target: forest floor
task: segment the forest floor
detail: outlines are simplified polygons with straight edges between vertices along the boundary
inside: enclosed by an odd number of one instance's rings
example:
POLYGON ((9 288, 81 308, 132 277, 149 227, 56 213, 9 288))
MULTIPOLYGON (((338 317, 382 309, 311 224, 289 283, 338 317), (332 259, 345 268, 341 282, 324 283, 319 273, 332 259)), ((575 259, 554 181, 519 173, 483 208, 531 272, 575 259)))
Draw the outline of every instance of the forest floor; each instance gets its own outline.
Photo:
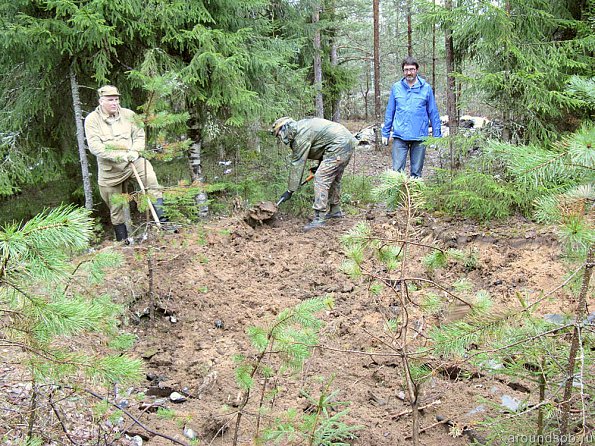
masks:
MULTIPOLYGON (((383 206, 371 206, 311 232, 301 231, 308 219, 289 216, 281 211, 272 224, 250 228, 240 216, 211 220, 200 228, 184 228, 178 233, 163 233, 153 239, 118 249, 125 255, 125 266, 107 278, 105 289, 128 308, 122 328, 138 336, 132 354, 143 359, 148 379, 136 387, 118 390, 114 400, 149 430, 126 417, 105 428, 105 435, 128 428, 127 437, 138 436, 133 442, 125 437, 112 444, 138 444, 138 437, 151 446, 176 444, 155 432, 175 439, 182 444, 189 444, 190 428, 199 440, 192 444, 224 446, 232 444, 237 407, 242 395, 234 378, 234 355, 256 356, 245 329, 252 326, 268 326, 281 311, 312 297, 333 296, 334 307, 318 315, 325 323, 320 335, 320 345, 296 375, 285 371, 274 376, 278 391, 259 427, 268 425, 286 409, 306 410, 310 404, 299 391, 304 388, 316 395, 331 378, 330 390, 338 391, 337 400, 350 403, 345 421, 361 427, 351 445, 388 446, 410 444, 411 425, 401 360, 385 342, 385 315, 398 301, 398 287, 374 298, 365 282, 352 280, 340 270, 345 257, 340 237, 360 221, 367 221, 374 234, 397 238, 405 219, 403 209, 389 216, 383 206), (176 411, 172 418, 159 416, 154 409, 159 405, 176 411), (183 396, 182 401, 172 403, 170 395, 175 391, 183 396), (152 262, 150 274, 147 259, 150 250, 152 262)), ((449 290, 454 282, 464 277, 471 281, 474 291, 487 290, 499 309, 520 308, 519 294, 531 302, 561 285, 567 271, 554 228, 537 225, 521 217, 485 224, 425 214, 416 219, 414 239, 475 253, 478 262, 470 270, 454 263, 429 276, 421 260, 428 250, 413 246, 408 253, 407 277, 429 278, 449 290)), ((431 378, 423 384, 420 405, 426 406, 421 415, 421 444, 435 446, 468 444, 479 421, 506 409, 503 401, 533 401, 538 397, 534 384, 502 377, 475 374, 464 365, 446 361, 436 366, 431 378), (437 419, 451 420, 447 423, 437 423, 437 419)), ((388 148, 383 152, 360 146, 354 160, 358 174, 376 175, 390 166, 388 148)), ((538 314, 556 314, 574 310, 575 303, 571 295, 560 288, 540 305, 538 314)), ((239 430, 239 445, 251 445, 260 395, 255 389, 239 430)), ((420 317, 418 327, 421 336, 432 326, 456 317, 457 308, 427 320, 420 317)), ((13 367, 5 367, 0 389, 5 396, 17 387, 13 367)), ((429 287, 424 281, 415 282, 409 296, 416 302, 429 287)), ((429 152, 426 170, 429 174, 437 159, 429 152)), ((115 243, 105 242, 96 249, 109 249, 115 243)), ((75 444, 97 444, 90 437, 75 444)), ((278 444, 308 444, 283 442, 278 444)))

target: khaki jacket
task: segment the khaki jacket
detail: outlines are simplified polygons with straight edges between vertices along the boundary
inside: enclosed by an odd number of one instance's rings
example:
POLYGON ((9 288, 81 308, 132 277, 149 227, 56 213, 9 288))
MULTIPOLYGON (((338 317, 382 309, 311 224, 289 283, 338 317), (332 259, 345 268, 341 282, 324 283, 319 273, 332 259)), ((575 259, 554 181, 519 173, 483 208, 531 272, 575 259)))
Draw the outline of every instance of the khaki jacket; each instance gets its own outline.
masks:
POLYGON ((100 105, 86 117, 84 124, 87 142, 90 152, 97 157, 98 167, 98 185, 103 186, 114 186, 120 184, 133 174, 126 157, 129 151, 143 152, 145 148, 145 134, 143 129, 136 124, 135 119, 136 114, 131 110, 122 107, 116 117, 110 117, 103 113, 100 105))
POLYGON ((300 187, 307 159, 314 160, 332 160, 339 164, 349 161, 351 155, 358 142, 348 129, 338 123, 319 118, 311 118, 298 121, 295 135, 289 143, 292 151, 288 190, 294 192, 300 187))

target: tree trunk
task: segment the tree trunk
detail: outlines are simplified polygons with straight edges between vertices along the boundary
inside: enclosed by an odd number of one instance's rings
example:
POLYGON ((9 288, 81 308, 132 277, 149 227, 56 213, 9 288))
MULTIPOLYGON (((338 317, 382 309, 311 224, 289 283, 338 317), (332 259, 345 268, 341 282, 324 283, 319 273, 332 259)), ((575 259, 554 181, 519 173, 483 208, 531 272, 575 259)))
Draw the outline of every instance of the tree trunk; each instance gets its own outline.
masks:
MULTIPOLYGON (((337 95, 334 99, 332 105, 332 121, 339 122, 341 118, 340 108, 341 98, 341 93, 337 93, 337 95)), ((338 64, 337 43, 335 38, 333 37, 331 44, 330 57, 330 62, 332 67, 336 68, 338 64)))
MULTIPOLYGON (((560 436, 560 445, 565 445, 569 443, 568 437, 569 431, 569 419, 574 378, 574 373, 577 355, 582 338, 581 332, 583 323, 587 314, 587 297, 589 293, 589 285, 593 269, 595 265, 595 245, 592 245, 587 256, 579 298, 577 309, 575 313, 575 323, 571 343, 567 368, 567 375, 565 385, 564 394, 561 405, 560 436)), ((585 376, 581 376, 581 380, 584 380, 585 376)))
MULTIPOLYGON (((335 0, 329 0, 327 3, 327 7, 329 19, 332 25, 330 27, 328 33, 329 37, 330 55, 330 64, 333 69, 336 69, 338 65, 338 54, 337 31, 336 23, 337 23, 335 0)), ((339 122, 341 118, 341 111, 340 109, 342 92, 337 91, 333 97, 331 105, 331 121, 339 122)))
MULTIPOLYGON (((189 153, 189 161, 192 184, 201 184, 206 182, 202 174, 201 154, 202 146, 202 140, 198 139, 195 143, 190 146, 189 153)), ((199 207, 199 216, 203 218, 208 216, 209 209, 207 202, 208 198, 207 193, 203 190, 195 196, 195 200, 199 207)))
POLYGON ((381 100, 380 85, 380 59, 379 52, 380 54, 379 33, 379 0, 373 0, 373 17, 374 49, 373 53, 374 63, 374 87, 375 109, 375 144, 376 150, 380 150, 380 146, 381 106, 380 98, 381 100))
POLYGON ((320 8, 318 4, 315 4, 312 16, 312 22, 314 26, 313 46, 314 50, 313 71, 314 69, 314 85, 316 93, 315 100, 316 116, 320 118, 324 118, 324 109, 322 91, 322 71, 321 48, 321 38, 320 29, 318 25, 320 16, 320 8))
POLYGON ((411 0, 407 0, 406 6, 407 14, 407 38, 408 52, 408 56, 413 56, 412 32, 412 28, 411 5, 411 0))
POLYGON ((85 208, 89 210, 93 210, 93 203, 92 188, 90 179, 88 157, 87 159, 83 122, 81 104, 80 100, 79 87, 73 67, 71 65, 70 70, 70 76, 71 90, 76 128, 77 142, 83 182, 83 187, 85 199, 85 208))
MULTIPOLYGON (((451 171, 455 169, 455 165, 453 141, 452 137, 456 135, 458 128, 457 118, 456 91, 455 79, 453 75, 454 69, 454 51, 452 33, 452 29, 448 28, 445 31, 446 68, 447 80, 447 92, 446 90, 449 136, 450 167, 451 171)), ((452 0, 445 0, 445 7, 448 11, 452 11, 452 0)))
MULTIPOLYGON (((509 142, 512 138, 511 131, 511 116, 510 109, 506 108, 502 111, 503 128, 502 133, 502 138, 505 142, 509 142)), ((508 18, 510 18, 511 12, 511 4, 509 0, 505 0, 505 10, 508 18)), ((505 85, 509 85, 508 79, 509 75, 508 64, 506 65, 504 74, 505 78, 505 85)), ((510 53, 508 52, 508 48, 505 48, 506 54, 508 54, 508 58, 510 59, 510 53)), ((512 99, 509 97, 509 102, 512 99)))
MULTIPOLYGON (((435 21, 432 25, 432 84, 431 84, 433 88, 435 96, 437 91, 436 80, 436 62, 437 58, 436 57, 436 25, 435 21)), ((435 12, 436 6, 436 0, 433 0, 433 12, 435 12)))

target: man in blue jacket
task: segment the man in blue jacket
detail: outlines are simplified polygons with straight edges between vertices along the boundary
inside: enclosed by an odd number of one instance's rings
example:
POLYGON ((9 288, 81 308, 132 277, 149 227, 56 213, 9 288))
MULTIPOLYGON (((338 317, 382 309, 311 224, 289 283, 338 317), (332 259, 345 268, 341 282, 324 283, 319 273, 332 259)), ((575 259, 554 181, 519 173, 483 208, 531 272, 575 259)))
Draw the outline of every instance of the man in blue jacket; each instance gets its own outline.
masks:
POLYGON ((389 100, 387 105, 384 124, 382 128, 382 145, 387 145, 392 131, 393 142, 392 151, 392 169, 398 171, 404 171, 408 153, 410 153, 410 168, 411 176, 419 178, 422 174, 426 148, 422 141, 428 136, 429 121, 432 125, 432 136, 441 138, 441 123, 432 88, 425 80, 417 75, 419 66, 415 58, 410 56, 403 59, 402 66, 404 77, 392 86, 389 100))

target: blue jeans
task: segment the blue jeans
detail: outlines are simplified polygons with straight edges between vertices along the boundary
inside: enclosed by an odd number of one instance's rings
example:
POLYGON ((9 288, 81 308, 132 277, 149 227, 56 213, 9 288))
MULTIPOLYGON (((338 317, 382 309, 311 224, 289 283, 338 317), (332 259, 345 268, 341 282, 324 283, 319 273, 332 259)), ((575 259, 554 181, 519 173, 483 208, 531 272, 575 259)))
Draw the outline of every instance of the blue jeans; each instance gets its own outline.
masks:
POLYGON ((404 171, 405 169, 407 158, 407 154, 410 153, 410 167, 411 177, 421 177, 424 161, 426 148, 422 141, 405 141, 398 138, 393 138, 392 155, 392 169, 396 171, 404 171))

